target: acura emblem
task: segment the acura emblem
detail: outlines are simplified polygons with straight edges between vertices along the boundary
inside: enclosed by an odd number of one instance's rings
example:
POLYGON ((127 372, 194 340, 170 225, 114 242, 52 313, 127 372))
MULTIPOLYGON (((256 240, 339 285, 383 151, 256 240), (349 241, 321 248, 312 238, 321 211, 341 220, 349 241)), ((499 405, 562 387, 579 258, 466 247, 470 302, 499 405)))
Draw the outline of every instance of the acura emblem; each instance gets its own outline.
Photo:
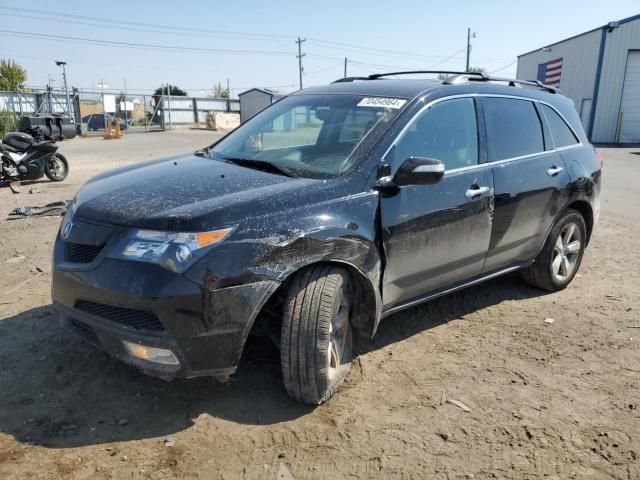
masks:
POLYGON ((72 230, 73 226, 74 225, 72 221, 68 221, 64 226, 62 230, 62 237, 63 239, 67 239, 69 236, 72 230))

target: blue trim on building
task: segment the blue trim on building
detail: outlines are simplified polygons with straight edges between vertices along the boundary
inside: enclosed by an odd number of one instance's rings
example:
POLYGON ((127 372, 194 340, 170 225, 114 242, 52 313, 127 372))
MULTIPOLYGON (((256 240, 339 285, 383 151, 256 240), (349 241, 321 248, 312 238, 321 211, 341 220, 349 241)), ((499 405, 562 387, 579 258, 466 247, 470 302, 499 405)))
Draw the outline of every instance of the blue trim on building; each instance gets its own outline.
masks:
POLYGON ((595 119, 599 89, 604 55, 605 49, 608 26, 604 26, 602 30, 598 60, 595 80, 594 85, 594 89, 592 97, 592 102, 589 120, 587 135, 590 141, 592 141, 592 136, 595 119))

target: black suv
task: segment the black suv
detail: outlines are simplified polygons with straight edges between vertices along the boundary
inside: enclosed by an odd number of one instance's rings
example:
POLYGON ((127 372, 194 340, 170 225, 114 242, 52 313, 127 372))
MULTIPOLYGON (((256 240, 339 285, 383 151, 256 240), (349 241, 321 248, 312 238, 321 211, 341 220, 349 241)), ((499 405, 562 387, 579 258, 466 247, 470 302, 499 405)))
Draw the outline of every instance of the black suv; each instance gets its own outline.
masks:
POLYGON ((350 369, 354 333, 374 335, 382 317, 437 297, 517 269, 531 285, 552 291, 566 287, 576 274, 599 213, 601 159, 588 141, 572 103, 553 88, 536 82, 493 78, 480 74, 450 74, 444 81, 388 78, 385 74, 339 80, 330 85, 302 90, 274 103, 215 144, 193 154, 128 166, 92 178, 78 193, 62 223, 55 245, 52 296, 65 325, 92 343, 148 373, 165 378, 207 375, 224 378, 236 371, 248 334, 258 332, 269 335, 280 347, 283 378, 287 392, 300 401, 317 404, 331 397, 350 369))

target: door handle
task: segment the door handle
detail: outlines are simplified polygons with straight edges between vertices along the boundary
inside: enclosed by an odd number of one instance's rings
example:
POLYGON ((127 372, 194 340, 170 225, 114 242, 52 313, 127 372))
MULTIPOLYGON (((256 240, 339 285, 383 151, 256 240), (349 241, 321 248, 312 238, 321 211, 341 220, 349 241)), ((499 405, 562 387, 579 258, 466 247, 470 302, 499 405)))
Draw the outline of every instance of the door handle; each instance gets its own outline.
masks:
POLYGON ((488 186, 484 186, 480 187, 474 187, 470 188, 465 192, 465 196, 468 198, 472 199, 478 196, 482 195, 486 193, 490 190, 488 186))
POLYGON ((552 176, 554 176, 563 171, 563 169, 564 168, 560 167, 553 166, 546 170, 547 175, 552 176))

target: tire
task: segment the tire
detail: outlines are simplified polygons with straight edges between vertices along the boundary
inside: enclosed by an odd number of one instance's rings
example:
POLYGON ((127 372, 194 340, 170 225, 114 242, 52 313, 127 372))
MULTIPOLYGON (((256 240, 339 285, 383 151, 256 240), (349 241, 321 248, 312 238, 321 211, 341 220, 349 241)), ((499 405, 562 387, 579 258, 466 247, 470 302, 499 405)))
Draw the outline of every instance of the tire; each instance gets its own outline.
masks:
POLYGON ((45 166, 45 174, 51 181, 58 182, 63 181, 67 177, 69 170, 68 163, 65 157, 58 153, 54 153, 50 159, 46 161, 45 166))
POLYGON ((552 228, 543 248, 539 255, 531 265, 521 270, 521 276, 526 283, 541 289, 549 291, 558 291, 564 289, 574 278, 580 266, 584 252, 586 240, 586 226, 583 216, 575 210, 567 209, 552 228))
POLYGON ((289 289, 285 303, 281 337, 281 363, 284 385, 290 396, 299 401, 309 404, 320 404, 329 399, 337 390, 349 373, 353 354, 353 335, 350 320, 350 303, 348 275, 343 269, 329 265, 319 265, 308 268, 295 276, 289 289))

